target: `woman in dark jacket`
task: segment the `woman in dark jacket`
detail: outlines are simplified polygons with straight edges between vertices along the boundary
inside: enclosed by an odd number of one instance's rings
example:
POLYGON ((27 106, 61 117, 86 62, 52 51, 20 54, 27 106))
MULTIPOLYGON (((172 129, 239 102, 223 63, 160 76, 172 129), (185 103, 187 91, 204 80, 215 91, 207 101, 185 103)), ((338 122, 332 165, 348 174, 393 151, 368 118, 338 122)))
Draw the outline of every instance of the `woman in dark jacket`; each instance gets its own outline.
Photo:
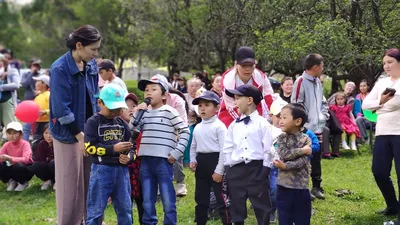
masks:
POLYGON ((95 59, 98 54, 98 50, 100 46, 101 38, 99 31, 92 26, 87 25, 79 28, 70 34, 66 40, 66 45, 70 50, 54 62, 51 67, 50 72, 51 76, 50 85, 52 89, 50 97, 50 129, 54 144, 56 192, 57 214, 59 225, 80 225, 85 214, 86 191, 88 187, 91 161, 89 157, 85 157, 84 136, 83 130, 87 119, 95 113, 99 111, 97 104, 97 99, 99 95, 98 80, 98 69, 95 59))

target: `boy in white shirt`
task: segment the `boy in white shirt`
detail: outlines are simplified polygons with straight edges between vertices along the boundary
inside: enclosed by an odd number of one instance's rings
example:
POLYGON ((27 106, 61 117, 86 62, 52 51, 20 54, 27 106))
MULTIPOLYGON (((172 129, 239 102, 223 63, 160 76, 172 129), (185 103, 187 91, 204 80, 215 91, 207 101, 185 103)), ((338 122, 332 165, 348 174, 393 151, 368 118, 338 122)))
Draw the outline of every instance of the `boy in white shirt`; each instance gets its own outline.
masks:
POLYGON ((263 98, 261 93, 254 85, 241 85, 236 90, 228 89, 224 90, 228 96, 234 97, 238 110, 241 115, 238 119, 230 124, 225 139, 223 151, 225 159, 226 180, 227 180, 230 202, 230 211, 234 225, 243 225, 247 215, 246 199, 249 199, 252 205, 259 225, 269 224, 269 216, 271 209, 271 204, 269 192, 269 181, 270 167, 272 163, 271 152, 271 148, 273 143, 272 126, 267 120, 258 114, 256 107, 263 98))
POLYGON ((195 174, 196 181, 195 200, 197 204, 195 211, 197 224, 204 225, 207 223, 207 215, 210 202, 210 189, 212 188, 214 191, 217 203, 217 207, 221 218, 222 224, 229 224, 229 215, 222 196, 222 184, 221 184, 224 172, 223 157, 222 151, 227 127, 217 118, 216 114, 219 109, 220 99, 216 94, 210 91, 206 91, 201 95, 193 100, 193 105, 198 105, 198 110, 202 121, 194 128, 192 142, 190 150, 190 168, 195 174))

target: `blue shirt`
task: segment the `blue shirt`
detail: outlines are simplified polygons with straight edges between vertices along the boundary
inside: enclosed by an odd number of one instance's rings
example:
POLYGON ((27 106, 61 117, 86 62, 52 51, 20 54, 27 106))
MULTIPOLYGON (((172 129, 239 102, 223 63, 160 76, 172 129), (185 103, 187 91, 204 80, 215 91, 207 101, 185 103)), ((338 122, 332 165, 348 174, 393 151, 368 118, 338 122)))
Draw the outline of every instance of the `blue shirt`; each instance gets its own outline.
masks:
POLYGON ((311 130, 305 128, 306 132, 304 133, 311 139, 312 145, 311 144, 312 153, 316 153, 316 152, 320 151, 320 146, 318 138, 311 130))
POLYGON ((99 107, 97 105, 97 100, 99 95, 98 80, 98 68, 95 60, 93 59, 86 64, 83 72, 80 72, 72 56, 72 52, 69 51, 59 58, 51 65, 50 74, 51 78, 50 83, 51 92, 50 97, 50 131, 53 137, 57 140, 64 143, 73 143, 77 142, 75 135, 84 130, 84 126, 86 121, 86 110, 87 100, 92 107, 93 114, 99 111, 99 107), (88 95, 90 99, 86 99, 88 95))

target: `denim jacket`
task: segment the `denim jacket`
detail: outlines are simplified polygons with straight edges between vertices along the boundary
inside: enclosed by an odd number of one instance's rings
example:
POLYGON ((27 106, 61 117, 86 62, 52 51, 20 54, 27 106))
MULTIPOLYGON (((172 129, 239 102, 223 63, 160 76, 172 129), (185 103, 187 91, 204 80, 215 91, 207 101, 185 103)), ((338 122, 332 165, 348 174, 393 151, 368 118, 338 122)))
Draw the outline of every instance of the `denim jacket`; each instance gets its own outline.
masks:
POLYGON ((86 101, 90 101, 94 113, 98 112, 97 100, 99 95, 98 80, 98 68, 95 60, 93 59, 86 64, 85 70, 85 74, 79 73, 80 72, 72 56, 72 52, 69 51, 54 62, 51 67, 50 72, 51 77, 50 82, 51 91, 50 98, 50 131, 53 137, 57 140, 64 143, 74 143, 78 141, 65 125, 75 122, 78 125, 80 130, 84 132, 84 128, 86 117, 86 101), (87 87, 90 99, 86 99, 86 89, 87 87))

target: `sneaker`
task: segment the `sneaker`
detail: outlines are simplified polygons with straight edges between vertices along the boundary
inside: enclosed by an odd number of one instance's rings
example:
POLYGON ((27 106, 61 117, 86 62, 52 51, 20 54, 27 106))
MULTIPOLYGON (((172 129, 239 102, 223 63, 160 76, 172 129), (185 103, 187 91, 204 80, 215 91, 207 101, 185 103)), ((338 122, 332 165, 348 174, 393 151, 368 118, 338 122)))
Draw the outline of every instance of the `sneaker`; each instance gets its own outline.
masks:
POLYGON ((49 188, 53 186, 51 185, 53 185, 51 180, 47 180, 49 181, 46 181, 42 184, 41 189, 41 190, 45 191, 51 189, 49 188))
POLYGON ((29 184, 30 183, 26 182, 22 184, 20 183, 18 183, 18 185, 15 189, 15 191, 20 192, 24 191, 29 185, 29 184))
POLYGON ((11 179, 10 179, 8 183, 7 190, 8 191, 14 191, 18 184, 17 182, 11 179))
POLYGON ((323 200, 325 199, 325 197, 323 193, 322 193, 320 189, 316 188, 312 188, 311 192, 312 194, 313 195, 317 198, 323 200))
POLYGON ((187 195, 187 191, 186 184, 182 182, 178 183, 176 185, 176 193, 177 197, 183 197, 187 195))
POLYGON ((357 151, 357 147, 355 143, 352 143, 351 146, 351 150, 353 150, 357 151))
POLYGON ((275 212, 271 212, 270 215, 270 223, 275 223, 276 221, 276 219, 275 212))
POLYGON ((316 197, 311 193, 311 190, 310 193, 310 200, 313 201, 314 201, 316 197))
POLYGON ((346 150, 350 150, 350 148, 346 142, 343 142, 342 144, 342 148, 346 150))
POLYGON ((334 157, 339 158, 340 157, 340 153, 332 153, 331 156, 334 157))

